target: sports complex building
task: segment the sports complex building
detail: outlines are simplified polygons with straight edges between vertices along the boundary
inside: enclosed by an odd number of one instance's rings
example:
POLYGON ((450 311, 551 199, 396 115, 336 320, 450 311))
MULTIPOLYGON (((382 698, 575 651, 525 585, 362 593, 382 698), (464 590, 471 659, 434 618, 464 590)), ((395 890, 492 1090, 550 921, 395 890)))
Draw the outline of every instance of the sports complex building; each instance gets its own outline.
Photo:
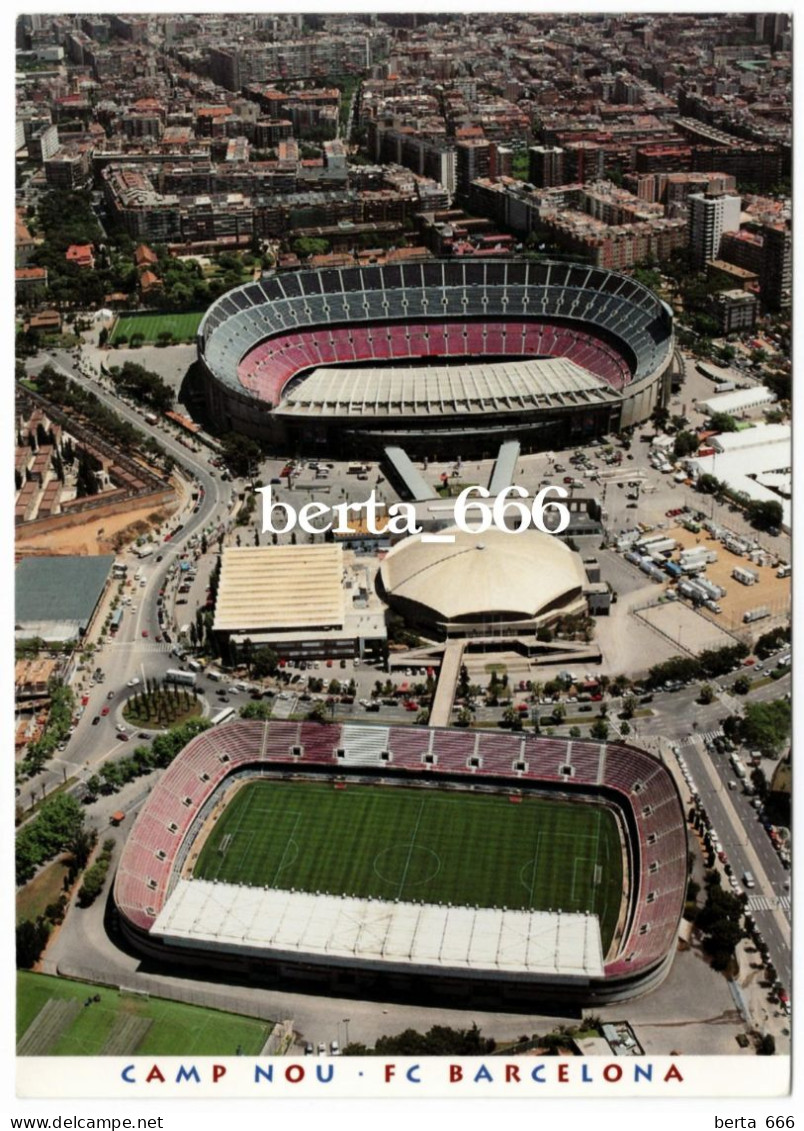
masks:
POLYGON ((370 453, 393 443, 416 455, 443 451, 484 454, 512 437, 527 451, 564 446, 644 421, 664 398, 673 356, 673 312, 650 291, 629 277, 589 266, 552 262, 496 262, 477 259, 308 271, 265 278, 230 291, 210 307, 198 329, 197 345, 209 415, 219 428, 268 440, 284 450, 370 453))
POLYGON ((660 984, 672 961, 687 883, 687 842, 682 802, 670 772, 653 756, 630 745, 436 728, 278 721, 240 721, 211 728, 188 743, 151 792, 128 838, 117 871, 114 894, 124 935, 142 952, 165 962, 341 994, 429 994, 447 1002, 482 1001, 516 1005, 563 1001, 582 1005, 628 998, 660 984))

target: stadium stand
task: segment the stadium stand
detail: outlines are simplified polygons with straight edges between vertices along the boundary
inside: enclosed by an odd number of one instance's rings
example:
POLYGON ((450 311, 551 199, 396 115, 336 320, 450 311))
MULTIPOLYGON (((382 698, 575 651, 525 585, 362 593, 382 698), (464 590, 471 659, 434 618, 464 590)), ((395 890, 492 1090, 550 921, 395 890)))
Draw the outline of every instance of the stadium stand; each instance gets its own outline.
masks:
POLYGON ((197 342, 208 401, 255 431, 280 404, 289 384, 322 366, 386 365, 438 359, 471 361, 513 358, 564 358, 589 371, 622 397, 624 414, 646 419, 656 401, 656 394, 646 395, 670 364, 673 348, 672 314, 667 306, 635 280, 601 269, 563 263, 511 261, 506 263, 478 260, 463 263, 441 262, 334 269, 268 278, 233 290, 212 304, 199 327, 197 342))
POLYGON ((671 775, 652 755, 623 743, 600 744, 551 738, 479 734, 462 730, 304 723, 237 721, 211 729, 194 738, 168 768, 150 794, 127 839, 116 876, 114 896, 124 920, 140 936, 147 933, 170 894, 180 866, 198 830, 201 813, 208 813, 220 789, 233 775, 258 772, 260 768, 298 766, 303 750, 303 761, 337 773, 380 767, 400 780, 426 776, 431 783, 439 778, 476 780, 479 774, 489 784, 559 788, 562 795, 615 800, 624 820, 631 861, 631 900, 625 928, 614 952, 605 962, 606 987, 597 987, 600 995, 647 984, 671 957, 686 892, 687 846, 683 807, 671 775))

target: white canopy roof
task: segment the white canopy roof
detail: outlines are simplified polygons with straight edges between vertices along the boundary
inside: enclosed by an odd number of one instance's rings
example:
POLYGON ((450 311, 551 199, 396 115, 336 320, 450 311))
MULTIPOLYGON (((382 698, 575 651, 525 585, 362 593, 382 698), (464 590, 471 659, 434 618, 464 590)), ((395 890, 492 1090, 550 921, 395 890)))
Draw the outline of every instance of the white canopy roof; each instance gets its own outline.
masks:
POLYGON ((181 879, 150 932, 170 943, 269 957, 301 959, 315 965, 356 964, 408 970, 414 965, 479 977, 486 973, 590 978, 603 976, 603 957, 598 918, 592 914, 511 910, 378 901, 181 879))

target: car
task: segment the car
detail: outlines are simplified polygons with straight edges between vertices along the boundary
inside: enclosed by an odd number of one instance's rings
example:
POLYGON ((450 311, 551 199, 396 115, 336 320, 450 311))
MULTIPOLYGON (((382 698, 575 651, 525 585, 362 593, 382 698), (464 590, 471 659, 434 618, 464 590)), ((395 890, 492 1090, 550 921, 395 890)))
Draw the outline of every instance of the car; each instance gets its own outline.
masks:
POLYGON ((325 1042, 319 1042, 317 1049, 317 1055, 321 1056, 326 1054, 327 1051, 325 1042))
POLYGON ((314 1045, 310 1042, 306 1042, 304 1050, 306 1056, 314 1054, 314 1045))
POLYGON ((161 643, 163 639, 162 635, 158 633, 155 637, 155 641, 161 643))
POLYGON ((137 686, 141 683, 139 677, 134 677, 128 681, 127 686, 132 687, 137 686))
POLYGON ((111 691, 107 693, 107 700, 112 700, 115 696, 115 691, 111 691))
POLYGON ((101 716, 97 715, 92 719, 92 726, 96 725, 100 723, 100 717, 101 716))
POLYGON ((148 638, 149 634, 149 632, 147 629, 143 629, 141 634, 143 638, 148 638))
POLYGON ((104 706, 101 710, 100 713, 102 717, 105 717, 109 715, 110 709, 108 706, 104 706))
POLYGON ((124 732, 118 732, 116 736, 118 740, 123 741, 129 741, 130 736, 124 732))
POLYGON ((336 1040, 332 1040, 330 1043, 330 1054, 334 1056, 340 1056, 340 1051, 339 1042, 336 1040))

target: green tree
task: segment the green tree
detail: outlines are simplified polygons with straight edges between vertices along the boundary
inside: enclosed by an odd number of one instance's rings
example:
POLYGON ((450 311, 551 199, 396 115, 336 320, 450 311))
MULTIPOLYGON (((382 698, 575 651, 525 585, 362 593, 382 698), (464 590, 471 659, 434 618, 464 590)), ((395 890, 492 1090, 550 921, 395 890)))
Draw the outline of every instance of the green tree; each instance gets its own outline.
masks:
POLYGON ((721 486, 720 482, 715 476, 708 473, 705 473, 697 478, 696 485, 697 489, 702 493, 712 495, 717 493, 721 486))
POLYGON ((590 737, 603 742, 607 741, 609 734, 609 725, 604 719, 600 718, 595 720, 590 729, 590 737))
POLYGON ((740 741, 750 749, 757 749, 766 757, 777 757, 789 740, 791 725, 791 704, 786 698, 773 701, 747 704, 743 718, 738 720, 738 732, 740 741))
POLYGON ((699 444, 699 440, 697 434, 689 431, 683 431, 678 433, 675 439, 673 451, 676 459, 681 459, 693 454, 697 451, 699 444))
POLYGON ((36 921, 24 920, 19 923, 16 928, 16 965, 18 969, 29 969, 35 965, 46 946, 50 931, 49 926, 44 919, 40 917, 36 921))
POLYGON ((698 697, 698 702, 703 705, 707 705, 712 703, 714 699, 714 689, 709 683, 702 685, 698 697))
POLYGON ((725 433, 738 431, 738 422, 734 417, 726 413, 718 412, 710 414, 709 421, 709 426, 716 431, 725 433))

